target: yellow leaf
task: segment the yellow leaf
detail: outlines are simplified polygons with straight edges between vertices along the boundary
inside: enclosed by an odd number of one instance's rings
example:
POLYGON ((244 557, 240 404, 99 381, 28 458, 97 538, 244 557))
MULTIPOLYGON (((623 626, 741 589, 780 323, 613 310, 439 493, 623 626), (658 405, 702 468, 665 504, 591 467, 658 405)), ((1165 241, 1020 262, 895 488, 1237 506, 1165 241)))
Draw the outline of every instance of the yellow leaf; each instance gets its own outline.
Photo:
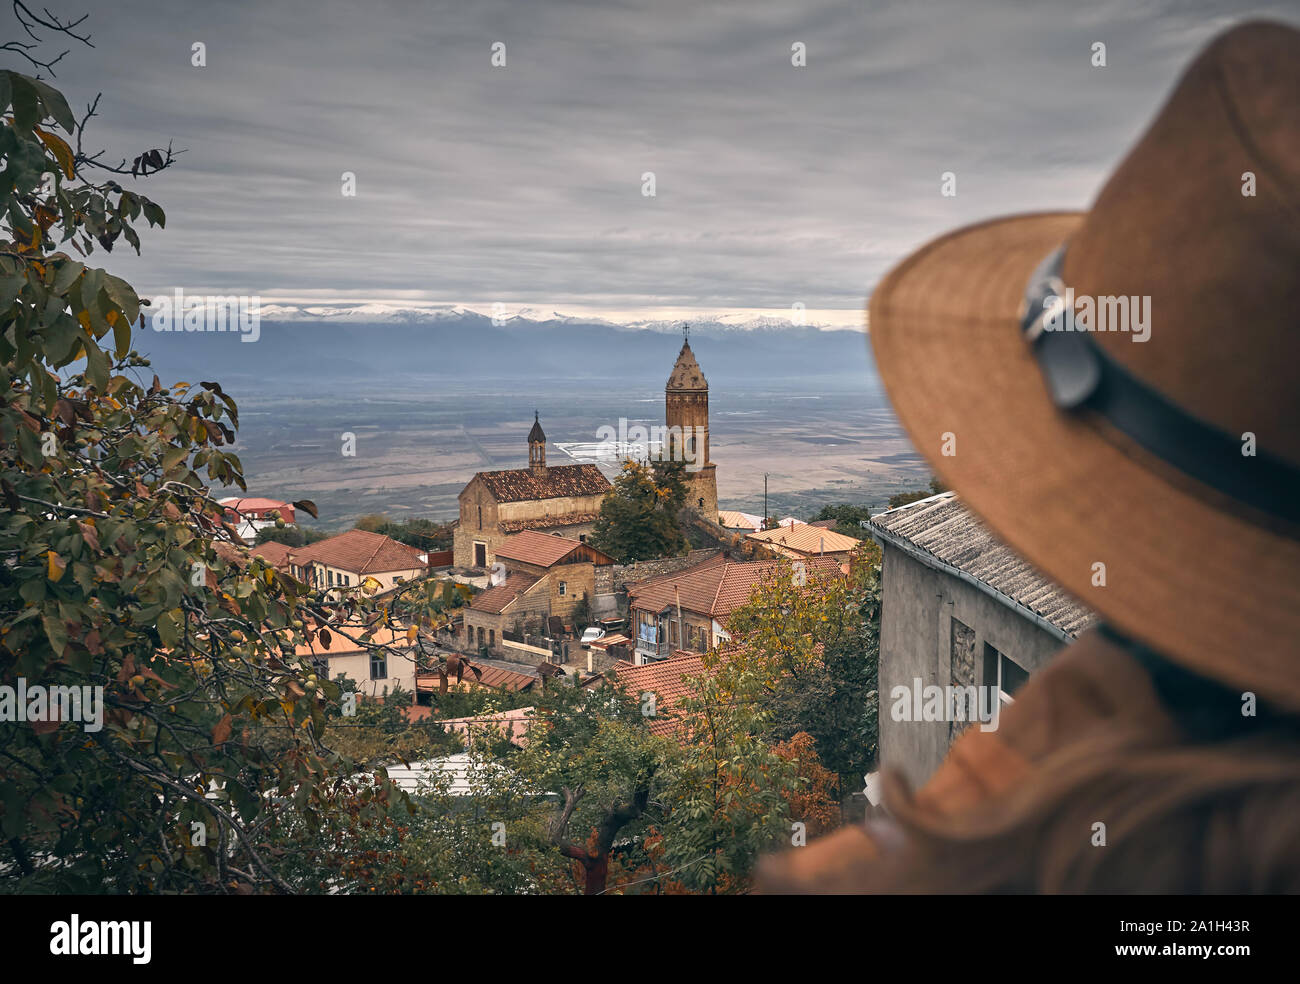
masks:
POLYGON ((47 550, 47 572, 49 580, 53 582, 58 582, 62 577, 66 568, 66 562, 57 554, 52 550, 47 550))
POLYGON ((38 137, 53 154, 61 167, 66 177, 70 180, 74 180, 74 160, 72 152, 68 145, 57 135, 35 128, 35 132, 38 137))

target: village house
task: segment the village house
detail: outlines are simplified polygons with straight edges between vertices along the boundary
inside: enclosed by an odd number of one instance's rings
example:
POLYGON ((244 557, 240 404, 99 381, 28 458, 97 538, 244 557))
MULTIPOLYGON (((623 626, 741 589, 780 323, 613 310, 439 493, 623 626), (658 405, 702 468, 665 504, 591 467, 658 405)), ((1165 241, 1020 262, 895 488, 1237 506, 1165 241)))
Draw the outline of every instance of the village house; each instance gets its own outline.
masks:
POLYGON ((464 613, 464 645, 471 652, 487 650, 514 660, 533 664, 549 658, 549 653, 522 642, 521 635, 531 629, 533 634, 543 634, 553 619, 568 625, 584 605, 588 606, 595 587, 595 567, 612 565, 614 559, 581 540, 528 530, 504 538, 496 551, 496 561, 502 568, 500 581, 475 597, 464 613), (507 632, 517 638, 507 639, 507 632))
MULTIPOLYGON (((757 586, 780 567, 777 561, 734 562, 719 554, 697 566, 628 585, 630 621, 637 665, 665 659, 680 650, 702 653, 731 640, 725 626, 732 613, 746 603, 757 586)), ((815 557, 804 561, 806 576, 843 572, 846 566, 835 557, 815 557)))
POLYGON ((415 648, 408 640, 405 627, 381 627, 374 630, 367 646, 358 641, 365 629, 361 623, 342 625, 332 632, 328 649, 319 641, 296 647, 297 655, 312 662, 319 678, 334 680, 341 675, 356 683, 358 692, 367 697, 382 697, 398 687, 414 695, 417 689, 417 666, 415 648), (387 646, 392 650, 376 650, 373 646, 387 646))
POLYGON ((992 713, 1009 702, 1028 676, 1095 622, 1094 614, 1006 547, 949 491, 878 514, 870 519, 869 530, 882 548, 882 604, 879 665, 879 741, 881 765, 900 770, 914 785, 921 785, 943 760, 953 739, 970 724, 970 707, 962 707, 966 720, 933 719, 914 710, 925 701, 924 687, 943 692, 945 713, 948 693, 963 695, 971 686, 992 713))
POLYGON ((759 516, 739 511, 727 510, 720 510, 718 514, 719 525, 729 532, 745 534, 763 529, 763 519, 759 516))
POLYGON ((461 568, 487 568, 496 562, 496 552, 508 536, 526 530, 563 533, 582 542, 593 529, 610 483, 595 464, 546 465, 546 437, 537 417, 528 435, 529 461, 528 468, 476 473, 458 497, 459 519, 454 532, 453 563, 461 568))
POLYGON ((236 528, 239 536, 247 543, 253 543, 259 531, 276 525, 277 518, 283 520, 286 525, 293 525, 296 520, 296 512, 293 504, 268 498, 250 497, 229 497, 219 500, 219 504, 224 507, 224 519, 236 528))
MULTIPOLYGON (((392 590, 396 585, 424 576, 427 572, 427 554, 380 534, 354 529, 333 537, 291 550, 281 563, 287 562, 289 571, 294 577, 314 587, 327 589, 331 598, 336 599, 342 595, 342 589, 366 586, 377 592, 392 590)), ((267 545, 260 545, 252 552, 265 554, 267 545)))
POLYGON ((747 534, 746 540, 775 555, 783 556, 792 559, 806 559, 816 556, 828 556, 847 561, 862 541, 827 528, 801 523, 796 525, 782 526, 747 534))

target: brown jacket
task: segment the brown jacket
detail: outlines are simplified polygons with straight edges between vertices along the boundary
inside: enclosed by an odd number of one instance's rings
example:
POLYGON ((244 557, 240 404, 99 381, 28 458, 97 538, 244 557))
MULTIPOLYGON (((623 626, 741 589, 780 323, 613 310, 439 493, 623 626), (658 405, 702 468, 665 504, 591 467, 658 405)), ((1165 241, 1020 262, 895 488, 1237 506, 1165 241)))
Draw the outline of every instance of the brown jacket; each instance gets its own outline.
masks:
MULTIPOLYGON (((944 763, 916 794, 917 808, 938 816, 950 816, 987 804, 1018 785, 1035 782, 1037 764, 1050 752, 1099 729, 1112 731, 1121 726, 1163 730, 1176 728, 1158 700, 1145 671, 1125 651, 1094 631, 1080 638, 1026 684, 1013 704, 1002 712, 996 732, 971 727, 954 742, 944 763)), ((861 892, 867 874, 885 852, 899 850, 903 838, 899 828, 887 819, 837 831, 806 846, 764 860, 758 870, 757 887, 765 893, 805 893, 828 894, 861 892)))

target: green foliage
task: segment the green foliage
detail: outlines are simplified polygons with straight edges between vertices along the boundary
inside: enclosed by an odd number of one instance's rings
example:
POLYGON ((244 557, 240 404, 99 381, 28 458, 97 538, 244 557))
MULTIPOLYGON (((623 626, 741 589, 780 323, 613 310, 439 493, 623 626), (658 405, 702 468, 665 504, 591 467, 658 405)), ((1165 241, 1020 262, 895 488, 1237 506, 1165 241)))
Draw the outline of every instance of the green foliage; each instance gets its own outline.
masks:
POLYGON ((821 762, 838 776, 843 792, 859 788, 863 775, 875 765, 878 735, 878 677, 880 605, 880 549, 873 542, 864 542, 854 554, 848 578, 808 576, 800 586, 788 561, 780 561, 772 574, 759 585, 747 604, 733 614, 727 625, 737 646, 736 661, 754 668, 763 678, 772 715, 766 737, 781 742, 801 732, 813 736, 821 762))
MULTIPOLYGON (((277 827, 302 843, 343 831, 398 802, 382 774, 359 789, 353 763, 323 745, 326 703, 339 697, 337 685, 315 680, 296 650, 327 635, 332 616, 307 587, 256 560, 229 564, 213 547, 218 540, 237 541, 207 487, 245 486, 240 459, 229 450, 239 418, 235 401, 216 381, 165 386, 130 346, 141 303, 128 283, 59 250, 65 245, 83 257, 122 238, 138 250, 137 220, 162 227, 163 209, 139 193, 85 176, 94 161, 72 151, 61 130, 79 146, 80 129, 62 95, 43 81, 0 70, 0 211, 0 612, 0 684, 88 688, 103 698, 102 728, 73 720, 0 723, 0 891, 82 892, 295 890, 287 868, 261 848, 264 830, 277 827)), ((159 151, 137 158, 137 171, 164 166, 159 151)))
POLYGON ((428 551, 439 551, 451 549, 454 537, 452 524, 421 518, 416 518, 400 521, 393 521, 383 514, 368 514, 359 518, 354 524, 354 528, 382 534, 402 543, 428 551))
POLYGON ((814 522, 831 520, 835 521, 834 531, 863 541, 869 537, 869 533, 860 525, 861 521, 869 520, 872 513, 870 507, 848 504, 825 506, 810 520, 814 522))
POLYGON ((889 508, 895 508, 950 490, 936 477, 931 477, 928 490, 922 490, 895 494, 888 499, 889 508))
POLYGON ((792 763, 778 754, 765 737, 772 715, 765 701, 763 671, 735 662, 716 663, 713 673, 696 679, 696 692, 680 705, 689 718, 683 729, 684 742, 672 759, 672 784, 665 796, 669 808, 663 827, 665 862, 674 872, 673 877, 691 891, 714 893, 744 892, 753 866, 761 854, 787 846, 791 823, 787 802, 798 791, 799 777, 792 763))
POLYGON ((600 514, 591 538, 592 545, 623 563, 680 554, 689 547, 678 524, 678 515, 685 501, 684 465, 680 462, 657 462, 651 466, 628 460, 602 502, 600 514))
POLYGON ((298 525, 294 525, 281 528, 273 527, 266 527, 256 532, 255 544, 274 542, 293 547, 302 547, 328 538, 330 534, 322 531, 298 525))

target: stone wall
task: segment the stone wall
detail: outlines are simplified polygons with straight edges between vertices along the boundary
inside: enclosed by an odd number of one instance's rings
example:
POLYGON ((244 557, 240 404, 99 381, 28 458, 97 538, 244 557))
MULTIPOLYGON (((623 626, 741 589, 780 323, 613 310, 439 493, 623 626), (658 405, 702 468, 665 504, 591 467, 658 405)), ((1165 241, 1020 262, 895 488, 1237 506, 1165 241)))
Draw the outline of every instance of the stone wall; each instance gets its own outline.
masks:
POLYGON ((879 672, 879 729, 880 765, 900 770, 915 788, 924 784, 946 755, 955 730, 948 720, 931 721, 893 720, 894 687, 912 691, 918 678, 921 686, 996 685, 996 680, 987 679, 981 655, 989 648, 998 651, 1030 674, 1045 665, 1063 645, 1058 638, 973 586, 923 564, 892 547, 884 547, 879 672))

